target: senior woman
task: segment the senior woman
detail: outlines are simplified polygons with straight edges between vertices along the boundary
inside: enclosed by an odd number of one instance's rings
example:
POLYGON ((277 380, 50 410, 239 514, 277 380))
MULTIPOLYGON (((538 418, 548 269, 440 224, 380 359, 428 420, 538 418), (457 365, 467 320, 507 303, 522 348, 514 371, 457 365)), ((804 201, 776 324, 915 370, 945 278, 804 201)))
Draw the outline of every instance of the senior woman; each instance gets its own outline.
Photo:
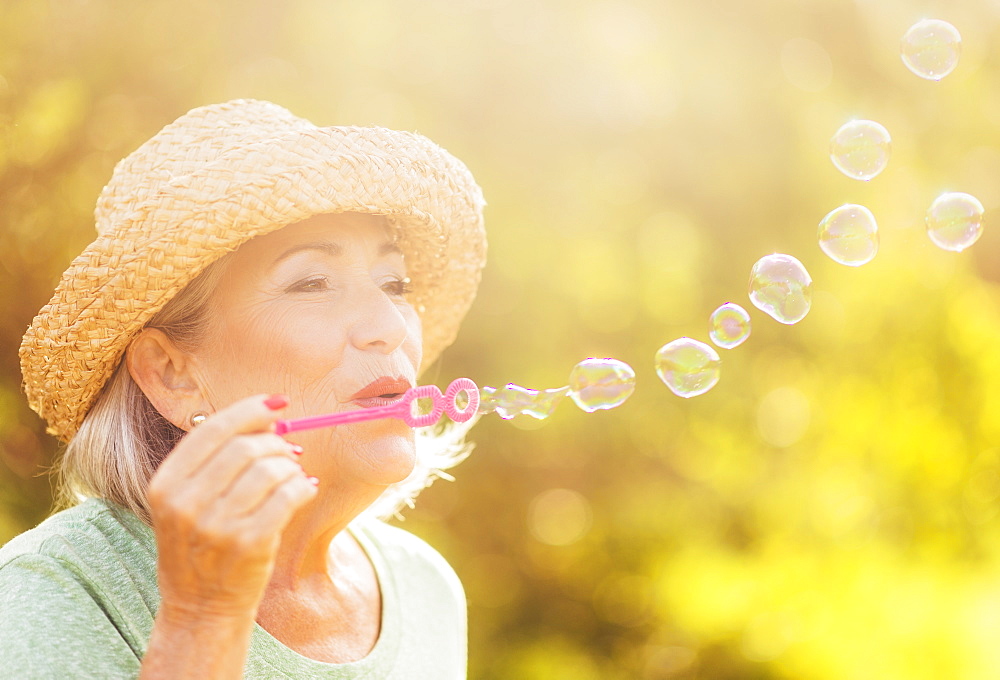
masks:
POLYGON ((20 354, 29 403, 68 445, 59 472, 74 504, 0 548, 0 675, 22 678, 456 678, 466 676, 466 612, 462 585, 442 557, 417 537, 370 517, 390 514, 464 454, 462 443, 420 442, 402 420, 388 419, 297 433, 289 441, 275 433, 275 420, 392 403, 452 339, 475 294, 485 255, 481 192, 463 163, 421 136, 378 128, 318 127, 268 102, 240 100, 193 110, 168 126, 118 165, 96 208, 98 237, 73 263, 25 335, 20 354))

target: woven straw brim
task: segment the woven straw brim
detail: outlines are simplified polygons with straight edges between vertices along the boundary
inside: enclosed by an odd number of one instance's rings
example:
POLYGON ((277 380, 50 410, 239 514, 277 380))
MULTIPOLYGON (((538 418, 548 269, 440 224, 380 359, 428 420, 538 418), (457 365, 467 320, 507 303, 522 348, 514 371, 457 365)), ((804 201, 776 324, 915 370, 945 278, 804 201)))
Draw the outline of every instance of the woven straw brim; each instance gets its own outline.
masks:
MULTIPOLYGON (((64 440, 70 439, 119 362, 126 348, 146 322, 207 266, 248 240, 318 214, 348 212, 385 215, 396 231, 414 289, 411 299, 423 323, 424 369, 454 340, 460 323, 473 300, 485 260, 486 242, 482 218, 483 196, 464 165, 422 136, 379 128, 313 127, 234 147, 195 171, 168 181, 111 226, 77 257, 63 276, 50 302, 38 313, 25 336, 19 351, 28 403, 49 423, 49 431, 64 440)), ((127 196, 128 185, 116 189, 127 196)))

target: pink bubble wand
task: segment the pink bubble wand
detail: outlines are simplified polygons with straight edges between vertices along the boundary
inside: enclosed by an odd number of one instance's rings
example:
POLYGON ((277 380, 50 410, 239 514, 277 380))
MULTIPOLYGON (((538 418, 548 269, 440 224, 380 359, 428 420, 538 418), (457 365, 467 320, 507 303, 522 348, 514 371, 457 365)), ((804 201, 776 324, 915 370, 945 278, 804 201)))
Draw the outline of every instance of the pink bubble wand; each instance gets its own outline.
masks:
POLYGON ((445 412, 454 422, 466 422, 476 414, 481 400, 477 385, 469 378, 459 378, 451 382, 444 394, 434 385, 417 386, 406 391, 400 400, 392 404, 343 412, 276 421, 275 432, 280 435, 290 432, 336 426, 392 417, 401 419, 411 427, 425 427, 436 423, 445 412), (430 399, 433 406, 428 413, 418 415, 413 413, 413 403, 422 399, 430 399), (465 392, 468 402, 464 408, 460 408, 457 402, 458 394, 465 392))

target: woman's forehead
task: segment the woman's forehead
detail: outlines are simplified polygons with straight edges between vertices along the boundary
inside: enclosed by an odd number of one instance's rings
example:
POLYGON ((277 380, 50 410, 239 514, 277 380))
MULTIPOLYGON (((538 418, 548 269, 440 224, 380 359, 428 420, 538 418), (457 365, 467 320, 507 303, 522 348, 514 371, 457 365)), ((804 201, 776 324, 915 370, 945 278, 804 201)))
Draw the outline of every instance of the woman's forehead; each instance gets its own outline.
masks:
POLYGON ((290 249, 298 249, 312 245, 327 250, 332 255, 342 252, 345 246, 358 243, 368 246, 380 255, 399 252, 394 244, 395 238, 384 216, 358 213, 337 213, 318 215, 290 225, 271 233, 257 237, 246 243, 237 251, 238 255, 276 259, 281 258, 290 249))

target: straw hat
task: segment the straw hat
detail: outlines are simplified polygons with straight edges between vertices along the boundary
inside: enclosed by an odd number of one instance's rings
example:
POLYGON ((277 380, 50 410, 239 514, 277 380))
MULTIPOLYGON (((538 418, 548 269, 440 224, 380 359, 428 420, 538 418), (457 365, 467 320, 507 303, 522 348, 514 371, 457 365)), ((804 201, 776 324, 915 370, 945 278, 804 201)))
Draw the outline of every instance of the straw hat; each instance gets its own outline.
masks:
POLYGON ((486 253, 482 193, 465 165, 423 136, 375 127, 318 127, 269 102, 238 100, 192 110, 168 126, 117 165, 94 210, 98 236, 64 273, 51 300, 36 316, 21 342, 20 355, 25 390, 31 407, 49 422, 49 432, 66 441, 71 438, 114 370, 129 343, 146 322, 204 268, 249 239, 318 214, 353 211, 387 216, 405 256, 414 291, 411 300, 423 321, 424 369, 451 343, 475 295, 486 253))

